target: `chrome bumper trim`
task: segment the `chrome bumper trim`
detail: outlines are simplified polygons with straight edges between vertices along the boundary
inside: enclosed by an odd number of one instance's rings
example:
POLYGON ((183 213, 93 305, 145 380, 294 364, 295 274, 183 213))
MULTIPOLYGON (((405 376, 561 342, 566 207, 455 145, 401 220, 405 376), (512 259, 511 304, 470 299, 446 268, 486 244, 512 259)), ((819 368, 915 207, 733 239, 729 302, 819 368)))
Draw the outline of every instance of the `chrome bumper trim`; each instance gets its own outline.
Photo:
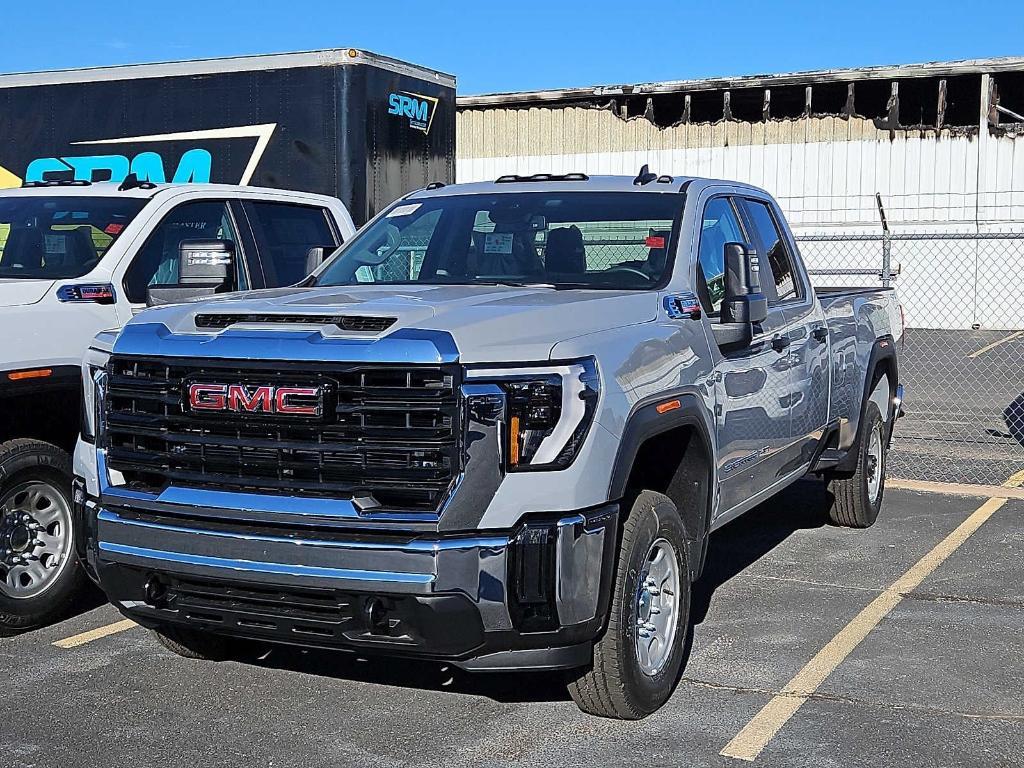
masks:
POLYGON ((434 581, 434 575, 428 574, 370 571, 253 561, 178 553, 106 542, 99 542, 99 548, 101 552, 119 555, 129 558, 158 561, 194 567, 266 574, 277 574, 303 578, 334 579, 349 582, 376 583, 385 582, 392 584, 428 585, 434 581))
POLYGON ((282 536, 248 534, 232 531, 207 530, 121 517, 121 516, 104 508, 96 515, 99 521, 148 529, 154 531, 160 531, 217 537, 239 541, 272 542, 342 549, 400 551, 413 553, 434 552, 446 550, 461 550, 477 548, 499 548, 508 545, 508 539, 503 537, 479 537, 430 540, 415 539, 401 545, 355 540, 340 541, 320 540, 282 536))

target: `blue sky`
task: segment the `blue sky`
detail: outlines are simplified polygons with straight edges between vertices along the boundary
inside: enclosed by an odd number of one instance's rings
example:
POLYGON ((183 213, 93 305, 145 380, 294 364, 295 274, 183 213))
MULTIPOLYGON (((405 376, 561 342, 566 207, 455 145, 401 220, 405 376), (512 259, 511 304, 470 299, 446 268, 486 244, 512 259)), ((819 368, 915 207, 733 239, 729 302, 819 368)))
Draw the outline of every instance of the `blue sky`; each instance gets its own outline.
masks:
POLYGON ((461 94, 748 74, 1024 54, 1024 4, 932 0, 928 2, 862 0, 854 5, 828 0, 813 2, 660 2, 596 0, 567 2, 520 0, 497 3, 436 0, 432 2, 323 0, 228 2, 221 0, 103 0, 95 2, 41 0, 4 2, 4 44, 0 51, 0 71, 8 72, 353 46, 456 73, 461 94))

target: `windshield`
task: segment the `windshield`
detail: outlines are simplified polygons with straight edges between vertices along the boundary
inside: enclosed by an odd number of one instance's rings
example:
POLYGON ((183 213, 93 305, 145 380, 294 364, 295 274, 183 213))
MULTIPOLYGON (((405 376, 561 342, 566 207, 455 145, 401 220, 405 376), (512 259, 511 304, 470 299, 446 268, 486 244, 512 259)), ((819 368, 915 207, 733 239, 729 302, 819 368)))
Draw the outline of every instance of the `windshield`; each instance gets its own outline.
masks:
POLYGON ((635 192, 535 192, 439 196, 415 202, 399 202, 340 249, 314 283, 320 287, 357 284, 546 284, 556 287, 581 287, 603 289, 645 289, 658 285, 668 273, 684 197, 680 194, 635 192))
POLYGON ((0 199, 0 278, 34 278, 51 279, 79 277, 89 272, 100 260, 123 230, 145 205, 146 200, 137 198, 12 196, 0 199))

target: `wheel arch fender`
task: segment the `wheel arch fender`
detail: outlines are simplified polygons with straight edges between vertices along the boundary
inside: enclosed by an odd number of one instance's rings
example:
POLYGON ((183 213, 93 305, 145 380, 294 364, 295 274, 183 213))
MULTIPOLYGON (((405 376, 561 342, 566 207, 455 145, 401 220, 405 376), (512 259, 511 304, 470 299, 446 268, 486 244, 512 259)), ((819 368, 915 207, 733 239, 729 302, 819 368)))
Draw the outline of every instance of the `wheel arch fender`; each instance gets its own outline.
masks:
POLYGON ((835 469, 841 471, 852 471, 856 464, 857 457, 856 448, 859 443, 861 426, 868 403, 873 402, 878 406, 884 422, 891 427, 894 416, 894 399, 899 381, 898 364, 895 341, 891 335, 886 334, 876 339, 869 354, 862 385, 861 397, 856 414, 856 423, 852 425, 853 442, 846 447, 847 454, 835 469))
POLYGON ((617 500, 640 488, 631 488, 631 481, 637 476, 638 461, 644 461, 643 450, 651 441, 680 430, 687 430, 703 455, 705 466, 701 467, 699 478, 686 475, 686 457, 691 455, 692 442, 687 442, 677 461, 672 460, 667 485, 644 489, 665 493, 675 503, 690 542, 689 561, 693 579, 698 576, 703 567, 714 504, 717 497, 716 448, 713 425, 709 424, 709 412, 702 398, 691 390, 677 393, 666 393, 640 403, 631 412, 622 435, 611 475, 608 493, 609 499, 617 500), (691 487, 689 482, 696 482, 704 495, 699 506, 685 504, 679 494, 681 490, 691 487), (672 404, 670 409, 664 410, 665 404, 672 404))

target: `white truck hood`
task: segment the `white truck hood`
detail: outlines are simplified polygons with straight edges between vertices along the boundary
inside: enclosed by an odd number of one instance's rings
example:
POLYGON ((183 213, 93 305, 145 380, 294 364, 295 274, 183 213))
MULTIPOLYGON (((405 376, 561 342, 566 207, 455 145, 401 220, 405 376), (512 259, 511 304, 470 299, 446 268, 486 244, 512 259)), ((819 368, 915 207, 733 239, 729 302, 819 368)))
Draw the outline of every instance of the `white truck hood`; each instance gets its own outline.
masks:
POLYGON ((15 278, 0 278, 0 307, 8 307, 30 305, 39 302, 50 290, 54 286, 55 280, 15 278))
MULTIPOLYGON (((299 330, 302 326, 258 321, 236 322, 223 331, 195 325, 197 315, 349 315, 396 318, 396 322, 375 337, 380 339, 403 329, 439 330, 452 334, 463 362, 539 361, 549 359, 551 350, 558 342, 600 331, 655 320, 659 301, 655 292, 596 290, 558 290, 540 287, 483 286, 356 286, 328 288, 283 288, 228 295, 209 300, 150 309, 136 316, 129 324, 162 323, 172 334, 203 335, 264 329, 273 332, 299 330)), ((333 325, 320 325, 319 332, 325 336, 367 339, 367 333, 346 332, 333 325)))

